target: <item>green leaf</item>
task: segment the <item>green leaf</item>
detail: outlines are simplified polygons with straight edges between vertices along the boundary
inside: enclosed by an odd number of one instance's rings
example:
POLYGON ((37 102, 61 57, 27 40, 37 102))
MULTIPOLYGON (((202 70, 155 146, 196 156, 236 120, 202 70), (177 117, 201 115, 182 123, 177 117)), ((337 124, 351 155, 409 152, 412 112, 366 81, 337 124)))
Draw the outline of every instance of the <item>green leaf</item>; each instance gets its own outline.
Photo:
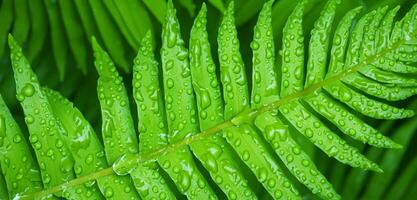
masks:
POLYGON ((31 17, 30 16, 31 22, 31 32, 28 37, 28 48, 27 52, 28 58, 31 61, 38 57, 41 52, 42 49, 45 44, 48 34, 48 23, 47 15, 43 1, 44 0, 32 0, 28 1, 29 5, 29 9, 31 17))
MULTIPOLYGON (((181 37, 179 24, 172 1, 168 1, 167 12, 164 25, 163 24, 162 39, 161 56, 163 80, 165 104, 167 118, 168 132, 168 142, 173 143, 188 137, 198 132, 198 128, 196 116, 196 106, 194 103, 194 98, 187 50, 184 46, 184 42, 181 37)), ((173 152, 176 156, 170 156, 162 157, 161 161, 164 169, 174 181, 181 193, 185 194, 188 198, 193 199, 212 197, 214 198, 215 194, 203 176, 198 170, 193 160, 191 152, 186 145, 173 152)))
POLYGON ((81 22, 77 14, 75 5, 70 1, 59 1, 60 6, 62 15, 62 19, 68 38, 71 50, 81 71, 85 74, 87 73, 87 47, 81 25, 80 24, 81 22))
MULTIPOLYGON (((141 42, 141 47, 134 61, 133 72, 133 90, 135 101, 136 101, 139 121, 138 127, 139 133, 139 152, 142 154, 149 153, 157 150, 167 145, 165 113, 161 90, 159 85, 158 64, 154 57, 151 33, 149 30, 141 42)), ((162 176, 159 168, 157 162, 151 162, 135 168, 130 173, 137 189, 142 194, 147 194, 146 196, 142 195, 143 198, 175 198, 175 196, 162 176)))
POLYGON ((14 12, 15 18, 13 26, 12 34, 15 35, 16 40, 21 43, 24 44, 26 41, 29 34, 31 28, 30 26, 29 5, 28 1, 26 0, 16 0, 14 4, 14 12))
MULTIPOLYGON (((57 92, 47 88, 43 88, 42 91, 47 97, 54 114, 61 123, 68 134, 67 139, 69 148, 74 158, 74 172, 77 177, 81 177, 102 169, 108 167, 108 163, 105 157, 104 149, 94 130, 78 109, 69 101, 63 97, 57 92)), ((130 182, 129 177, 123 176, 111 175, 97 179, 97 183, 98 187, 104 196, 109 199, 114 198, 117 194, 117 197, 127 199, 137 197, 137 194, 129 184, 130 182), (114 184, 115 182, 120 184, 114 184)), ((96 185, 92 181, 89 185, 96 185)))
POLYGON ((115 40, 115 38, 122 38, 121 33, 117 29, 113 20, 110 15, 101 1, 95 0, 89 0, 93 15, 98 28, 99 32, 104 43, 110 54, 117 64, 126 72, 130 71, 129 70, 126 57, 127 54, 122 40, 115 40))
POLYGON ((68 45, 66 41, 66 37, 64 28, 62 24, 61 17, 58 6, 57 2, 52 0, 44 0, 47 12, 50 25, 50 32, 52 39, 52 45, 55 62, 57 66, 59 77, 61 81, 65 78, 66 69, 68 64, 67 62, 68 50, 68 45))
MULTIPOLYGON (((35 199, 54 196, 73 199, 114 199, 118 198, 137 199, 183 199, 282 199, 320 198, 324 199, 361 198, 362 192, 365 198, 379 199, 387 195, 394 183, 405 184, 411 180, 400 176, 400 171, 413 175, 413 171, 404 167, 413 160, 411 147, 416 118, 408 120, 389 138, 382 129, 375 129, 379 119, 392 120, 413 117, 413 109, 403 107, 416 92, 416 25, 417 5, 407 11, 382 7, 360 16, 361 7, 346 11, 356 4, 336 1, 269 1, 265 3, 254 1, 230 2, 221 20, 213 11, 206 20, 207 7, 203 3, 188 36, 188 30, 182 30, 177 16, 182 20, 181 27, 190 26, 186 11, 194 15, 197 2, 180 1, 186 8, 177 13, 171 0, 162 4, 145 2, 146 9, 139 1, 134 4, 95 1, 57 4, 48 0, 49 16, 53 38, 63 38, 63 63, 90 59, 87 48, 82 50, 88 40, 68 44, 66 36, 72 41, 78 37, 91 36, 98 76, 97 88, 101 114, 101 122, 96 101, 91 95, 96 77, 92 74, 81 77, 79 71, 67 77, 68 82, 60 84, 52 74, 50 52, 57 52, 57 43, 45 42, 44 57, 36 69, 41 81, 71 97, 82 113, 58 93, 41 87, 21 49, 10 35, 11 59, 16 82, 17 97, 23 108, 31 146, 20 143, 27 152, 33 151, 40 170, 38 186, 27 192, 8 186, 25 179, 18 179, 20 171, 10 166, 6 159, 0 162, 8 187, 8 194, 23 199, 35 199), (128 73, 129 45, 139 51, 133 63, 133 86, 126 87, 110 56, 128 73), (153 40, 160 30, 152 28, 155 18, 149 17, 146 8, 163 22, 160 53, 154 54, 155 47, 160 47, 153 40), (136 118, 130 109, 130 87, 137 106, 139 141, 134 122, 136 118), (350 170, 340 163, 367 170, 386 171, 383 175, 369 173, 355 169, 350 170), (83 113, 95 127, 101 125, 101 137, 97 137, 83 113), (275 40, 283 42, 277 54, 275 40), (217 45, 209 42, 211 37, 217 37, 217 45), (262 8, 256 21, 252 15, 262 8), (154 14, 158 11, 166 11, 165 20, 161 14, 154 14), (66 45, 73 51, 67 58, 66 45), (377 150, 382 147, 404 149, 377 150), (72 19, 83 25, 71 25, 72 19), (249 22, 237 29, 236 24, 249 22), (64 25, 57 23, 62 15, 64 25), (109 55, 99 44, 105 44, 109 55), (397 12, 403 17, 397 20, 397 12), (157 65, 160 56, 161 68, 157 65)), ((403 194, 415 186, 403 189, 398 186, 392 189, 392 197, 409 198, 403 194)), ((2 89, 7 91, 9 77, 1 74, 2 89)), ((387 121, 384 127, 394 130, 397 123, 387 121)), ((8 138, 7 132, 0 130, 0 138, 8 138)), ((6 146, 7 156, 17 153, 6 146)), ((19 122, 19 110, 11 109, 19 122)), ((13 156, 13 163, 21 163, 17 156, 13 156)), ((365 9, 373 4, 362 2, 365 9)))
POLYGON ((400 176, 396 177, 396 181, 393 182, 393 186, 391 187, 387 193, 386 199, 390 200, 399 199, 406 195, 407 186, 410 186, 414 181, 415 183, 414 178, 416 177, 417 173, 417 157, 413 157, 411 161, 408 162, 403 172, 401 172, 400 176))
POLYGON ((92 36, 98 36, 98 32, 96 22, 95 24, 93 13, 90 11, 91 9, 89 2, 84 0, 75 0, 74 2, 80 18, 86 35, 87 35, 87 39, 90 40, 92 36))
POLYGON ((14 1, 12 0, 5 0, 1 2, 0 15, 0 41, 0 56, 3 56, 5 48, 7 45, 7 34, 8 34, 13 23, 14 17, 13 19, 14 11, 13 7, 14 5, 14 1))
POLYGON ((0 196, 2 199, 6 199, 9 198, 8 191, 7 193, 7 188, 4 178, 2 174, 0 174, 0 196))
MULTIPOLYGON (((27 192, 28 193, 41 190, 43 186, 38 165, 32 156, 27 142, 19 127, 13 118, 2 97, 0 95, 0 163, 1 169, 5 182, 8 186, 9 192, 8 190, 9 196, 4 198, 6 199, 10 197, 12 199, 19 193, 27 192)), ((5 190, 7 195, 7 189, 5 190)))
MULTIPOLYGON (((264 136, 273 147, 275 151, 293 175, 297 177, 297 179, 307 186, 313 193, 324 199, 340 199, 340 196, 333 190, 332 186, 320 172, 316 168, 313 162, 305 152, 301 148, 294 139, 293 140, 287 126, 283 125, 281 121, 269 113, 265 113, 257 117, 255 123, 258 128, 263 132, 264 136)), ((283 186, 289 185, 289 183, 284 181, 283 186)))
POLYGON ((164 21, 164 19, 166 11, 166 2, 163 0, 143 0, 143 2, 145 5, 150 11, 157 19, 161 25, 164 21))
MULTIPOLYGON (((66 138, 67 134, 60 123, 53 114, 52 109, 41 89, 36 76, 32 70, 28 61, 23 55, 21 47, 17 43, 11 35, 9 35, 9 46, 11 50, 11 56, 16 85, 16 96, 20 103, 25 113, 25 121, 28 127, 30 135, 29 140, 35 152, 38 161, 44 187, 48 188, 65 182, 74 178, 74 171, 73 167, 74 161, 68 146, 64 142, 66 138)), ((95 192, 95 188, 88 187, 84 185, 66 189, 54 195, 70 198, 85 199, 89 198, 89 194, 100 194, 95 192)))
MULTIPOLYGON (((193 86, 196 97, 197 106, 199 113, 200 130, 205 130, 222 122, 224 117, 222 111, 223 105, 220 90, 215 70, 215 65, 211 55, 210 46, 206 29, 206 7, 204 3, 201 9, 195 20, 191 31, 190 40, 190 62, 191 74, 193 78, 193 86)), ((248 185, 248 182, 241 171, 242 171, 235 159, 233 150, 221 136, 216 135, 191 145, 193 151, 203 164, 203 165, 209 172, 212 178, 223 191, 229 199, 248 199, 255 198, 255 195, 248 185), (234 173, 229 172, 234 171, 234 173)))

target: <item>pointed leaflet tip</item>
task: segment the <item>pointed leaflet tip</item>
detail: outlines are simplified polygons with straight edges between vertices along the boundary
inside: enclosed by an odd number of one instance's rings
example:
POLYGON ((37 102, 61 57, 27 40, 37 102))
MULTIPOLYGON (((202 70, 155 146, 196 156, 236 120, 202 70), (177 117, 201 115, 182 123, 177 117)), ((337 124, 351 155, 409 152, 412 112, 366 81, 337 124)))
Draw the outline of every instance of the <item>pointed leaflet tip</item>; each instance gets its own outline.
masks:
POLYGON ((377 164, 372 161, 368 160, 368 164, 367 162, 368 167, 367 168, 363 168, 363 169, 367 169, 378 173, 383 173, 383 171, 378 164, 377 164))
POLYGON ((148 50, 152 51, 153 50, 152 35, 152 34, 151 30, 148 30, 145 34, 140 43, 141 48, 138 50, 141 51, 141 49, 146 50, 150 49, 148 50))
POLYGON ((402 6, 398 5, 392 9, 393 12, 397 12, 400 8, 402 6))
POLYGON ((8 42, 9 46, 13 46, 15 43, 15 41, 11 33, 9 33, 8 36, 8 42))
POLYGON ((115 72, 112 72, 112 68, 115 68, 114 64, 110 57, 107 53, 99 44, 93 36, 91 42, 92 42, 92 46, 94 53, 95 61, 94 63, 99 76, 102 76, 106 74, 111 74, 115 72))
POLYGON ((203 2, 199 12, 198 15, 198 16, 202 15, 200 16, 205 17, 207 12, 207 8, 205 2, 203 2))
POLYGON ((152 35, 150 34, 152 34, 151 30, 147 30, 143 38, 145 39, 142 39, 142 41, 145 40, 146 37, 146 40, 149 40, 152 35))
POLYGON ((234 0, 230 1, 230 2, 226 10, 224 15, 234 15, 234 0))
POLYGON ((406 109, 404 111, 404 115, 405 117, 403 118, 410 118, 414 116, 415 114, 414 110, 406 109))
POLYGON ((172 0, 168 0, 167 3, 167 10, 172 9, 174 8, 173 1, 172 0))
POLYGON ((12 67, 14 70, 18 65, 17 63, 23 62, 23 64, 28 65, 30 65, 29 64, 25 57, 23 56, 21 47, 12 35, 12 34, 9 33, 8 36, 8 43, 10 50, 10 55, 12 67), (22 58, 24 59, 21 59, 22 58))
POLYGON ((168 0, 167 5, 166 13, 165 18, 166 23, 173 14, 174 16, 176 11, 173 3, 172 0, 168 0))
POLYGON ((225 12, 224 13, 223 18, 221 22, 220 29, 222 29, 222 25, 231 26, 235 26, 234 9, 234 1, 232 0, 229 4, 225 12))
POLYGON ((302 16, 304 14, 304 10, 306 3, 307 5, 307 0, 302 0, 304 1, 299 2, 294 10, 296 10, 302 13, 301 14, 302 16))
POLYGON ((357 7, 352 9, 350 12, 356 13, 356 14, 362 11, 363 10, 363 6, 359 6, 357 7))
POLYGON ((271 16, 272 13, 271 13, 273 2, 274 4, 274 0, 270 0, 268 1, 265 3, 264 3, 262 8, 259 14, 258 18, 258 22, 260 17, 261 18, 260 16, 264 15, 271 16))
POLYGON ((394 142, 393 143, 391 148, 394 149, 401 149, 404 147, 402 145, 394 142))
POLYGON ((99 65, 100 65, 97 61, 100 56, 101 52, 101 48, 96 40, 97 39, 93 36, 92 35, 91 40, 92 48, 94 53, 95 61, 94 63, 97 71, 100 76, 100 70, 101 72, 99 65))
POLYGON ((371 169, 371 170, 376 172, 379 173, 383 173, 384 172, 377 164, 375 167, 374 165, 371 169))
MULTIPOLYGON (((203 23, 200 25, 205 26, 206 24, 206 20, 207 10, 206 5, 207 4, 203 3, 195 19, 194 24, 195 24, 198 23, 203 23)), ((194 27, 194 26, 193 24, 193 29, 194 27)))
MULTIPOLYGON (((17 48, 21 48, 18 43, 15 39, 11 33, 9 33, 8 36, 8 44, 11 51, 17 47, 17 48)), ((13 53, 12 51, 11 53, 13 53)))
POLYGON ((275 1, 276 0, 271 0, 267 1, 266 3, 264 3, 263 7, 272 7, 272 6, 275 1))
POLYGON ((93 35, 91 38, 92 47, 94 52, 96 53, 97 52, 98 54, 98 51, 102 51, 102 50, 95 37, 93 35))

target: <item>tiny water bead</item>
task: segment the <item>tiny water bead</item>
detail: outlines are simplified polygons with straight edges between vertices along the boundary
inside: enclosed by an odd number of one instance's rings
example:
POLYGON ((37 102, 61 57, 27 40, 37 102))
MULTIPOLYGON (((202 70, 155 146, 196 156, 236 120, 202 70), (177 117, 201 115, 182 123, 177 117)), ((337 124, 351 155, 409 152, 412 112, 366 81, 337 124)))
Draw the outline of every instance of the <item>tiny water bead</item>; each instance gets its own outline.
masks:
POLYGON ((25 95, 23 96, 29 97, 33 96, 34 92, 35 94, 35 89, 31 83, 27 83, 22 89, 21 94, 25 95))

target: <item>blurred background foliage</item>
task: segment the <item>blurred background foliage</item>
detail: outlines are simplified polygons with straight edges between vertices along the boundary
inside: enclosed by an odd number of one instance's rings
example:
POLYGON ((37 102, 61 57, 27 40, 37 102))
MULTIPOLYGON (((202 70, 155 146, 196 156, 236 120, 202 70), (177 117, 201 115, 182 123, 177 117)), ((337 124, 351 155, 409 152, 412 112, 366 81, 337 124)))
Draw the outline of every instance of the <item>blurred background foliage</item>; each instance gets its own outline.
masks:
MULTIPOLYGON (((93 55, 90 43, 91 36, 95 36, 110 54, 122 73, 127 90, 131 92, 131 66, 139 46, 139 42, 147 30, 152 30, 157 51, 159 51, 161 30, 161 24, 164 19, 166 0, 0 0, 0 92, 20 125, 24 129, 23 113, 17 102, 8 48, 6 44, 7 34, 11 32, 22 46, 40 80, 41 84, 57 90, 72 101, 84 114, 97 131, 100 130, 100 112, 96 90, 97 75, 93 63, 93 55)), ((414 136, 417 131, 417 117, 395 121, 372 121, 364 119, 405 147, 400 150, 389 150, 373 148, 345 138, 364 153, 370 159, 380 164, 385 173, 381 174, 367 172, 349 167, 329 158, 319 151, 315 151, 314 159, 320 170, 327 177, 344 199, 356 199, 360 197, 367 199, 415 199, 417 191, 417 137, 414 136)), ((251 53, 250 44, 257 15, 265 0, 235 0, 236 18, 239 33, 241 52, 249 75, 251 67, 251 53)), ((401 6, 399 17, 417 1, 413 0, 343 0, 338 8, 336 22, 349 10, 362 5, 364 13, 381 6, 388 6, 392 8, 397 5, 401 6)), ((194 18, 204 0, 174 0, 181 26, 182 35, 188 47, 189 32, 194 18)), ((217 49, 216 37, 222 14, 229 0, 205 0, 208 7, 208 30, 214 58, 216 61, 217 49)), ((299 0, 276 0, 273 6, 273 27, 276 46, 280 48, 282 29, 287 18, 299 0)), ((322 0, 309 0, 305 9, 304 30, 307 41, 314 23, 326 1, 322 0)), ((410 107, 417 111, 417 102, 415 97, 407 101, 398 102, 400 107, 410 107)))

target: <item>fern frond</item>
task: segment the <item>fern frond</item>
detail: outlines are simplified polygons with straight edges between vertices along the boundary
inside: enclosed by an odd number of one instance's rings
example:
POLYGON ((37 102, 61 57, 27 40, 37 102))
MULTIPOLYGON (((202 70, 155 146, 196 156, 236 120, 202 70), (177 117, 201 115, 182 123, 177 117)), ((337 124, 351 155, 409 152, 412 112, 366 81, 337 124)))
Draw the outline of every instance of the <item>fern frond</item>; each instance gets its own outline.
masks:
MULTIPOLYGON (((373 174, 364 194, 364 198, 381 198, 383 194, 377 187, 387 188, 406 150, 389 150, 382 158, 381 167, 375 163, 377 155, 382 155, 382 150, 370 151, 367 157, 341 137, 340 133, 366 144, 381 148, 394 148, 407 147, 417 127, 412 119, 389 138, 378 131, 364 120, 363 116, 378 119, 403 119, 414 115, 413 109, 395 107, 391 102, 405 99, 415 94, 417 82, 415 75, 417 25, 415 21, 417 4, 401 20, 394 22, 398 8, 382 7, 360 16, 361 7, 352 9, 340 20, 332 36, 339 1, 329 0, 325 5, 312 29, 308 48, 305 47, 304 22, 305 1, 298 2, 285 24, 282 39, 281 59, 276 55, 272 20, 273 0, 264 4, 254 28, 251 85, 248 81, 235 22, 235 5, 232 0, 226 9, 217 34, 219 66, 219 75, 212 54, 207 31, 207 9, 204 3, 192 26, 188 50, 182 37, 180 24, 172 0, 167 3, 165 21, 162 28, 161 72, 155 57, 152 31, 145 33, 133 24, 138 21, 127 19, 128 13, 121 13, 112 1, 101 2, 90 0, 100 34, 107 27, 112 15, 123 33, 111 26, 110 33, 102 37, 103 41, 91 39, 96 68, 99 75, 97 91, 101 108, 103 146, 89 123, 73 104, 56 92, 42 87, 15 39, 9 35, 9 44, 18 100, 23 108, 30 135, 29 140, 34 149, 40 172, 25 143, 13 144, 28 156, 32 177, 42 177, 42 183, 22 180, 18 188, 10 188, 14 179, 9 173, 18 174, 15 168, 4 168, 4 160, 0 162, 10 196, 23 199, 38 198, 46 195, 50 198, 61 197, 72 199, 146 199, 159 198, 220 199, 256 199, 264 193, 275 199, 302 199, 298 181, 321 199, 340 199, 341 197, 316 164, 305 144, 317 147, 326 155, 344 164, 364 170, 387 171, 385 176, 373 174), (123 80, 111 58, 128 70, 121 41, 110 36, 125 35, 131 47, 139 49, 133 64, 133 92, 139 118, 139 143, 136 133, 127 92, 123 80), (111 16, 102 10, 104 6, 111 7, 111 16), (109 48, 109 54, 99 45, 101 41, 109 48)), ((0 102, 0 142, 12 143, 9 127, 3 128, 8 120, 15 135, 21 135, 4 103, 0 102)), ((353 184, 359 169, 354 169, 347 177, 347 184, 353 184)), ((361 187, 355 186, 351 194, 341 193, 354 199, 361 187)), ((15 150, 5 152, 2 147, 0 156, 10 157, 16 154, 15 150)), ((53 2, 49 2, 50 16, 57 15, 53 2)), ((22 166, 21 160, 9 159, 16 165, 22 166)), ((83 23, 89 24, 84 11, 83 23)), ((184 1, 191 13, 191 3, 184 1)), ((66 20, 75 16, 67 13, 66 20)), ((358 177, 363 185, 364 175, 358 177)))

